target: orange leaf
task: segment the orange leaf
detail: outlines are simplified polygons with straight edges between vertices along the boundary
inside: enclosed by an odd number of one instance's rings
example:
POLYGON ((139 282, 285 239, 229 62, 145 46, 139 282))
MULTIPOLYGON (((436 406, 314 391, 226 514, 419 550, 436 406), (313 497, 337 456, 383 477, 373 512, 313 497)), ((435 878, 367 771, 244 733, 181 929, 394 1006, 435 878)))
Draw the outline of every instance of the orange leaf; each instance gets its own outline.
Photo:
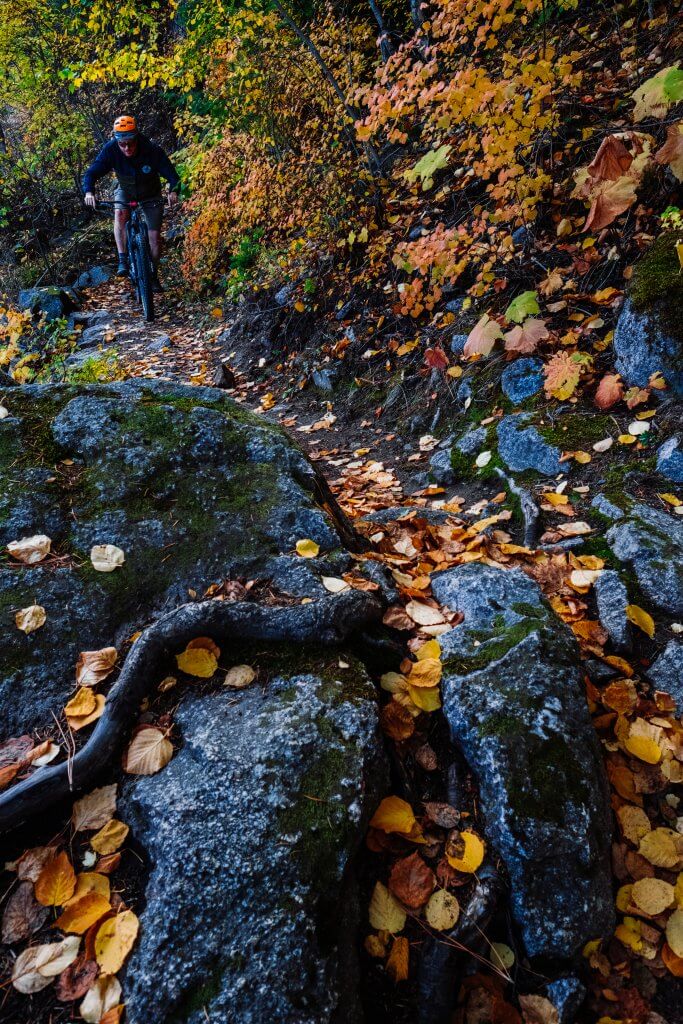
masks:
POLYGON ((64 850, 44 866, 35 885, 35 897, 44 906, 62 906, 70 899, 74 892, 76 884, 75 872, 65 851, 64 850))

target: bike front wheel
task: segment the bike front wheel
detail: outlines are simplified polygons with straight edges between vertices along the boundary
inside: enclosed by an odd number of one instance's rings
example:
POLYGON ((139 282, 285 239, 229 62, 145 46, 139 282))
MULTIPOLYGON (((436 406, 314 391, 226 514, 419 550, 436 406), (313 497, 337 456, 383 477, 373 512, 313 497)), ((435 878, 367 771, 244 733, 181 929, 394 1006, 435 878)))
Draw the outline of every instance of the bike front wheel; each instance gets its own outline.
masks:
POLYGON ((147 225, 142 223, 133 240, 132 245, 134 257, 135 275, 135 282, 145 321, 150 322, 154 320, 154 305, 152 285, 153 272, 147 225))

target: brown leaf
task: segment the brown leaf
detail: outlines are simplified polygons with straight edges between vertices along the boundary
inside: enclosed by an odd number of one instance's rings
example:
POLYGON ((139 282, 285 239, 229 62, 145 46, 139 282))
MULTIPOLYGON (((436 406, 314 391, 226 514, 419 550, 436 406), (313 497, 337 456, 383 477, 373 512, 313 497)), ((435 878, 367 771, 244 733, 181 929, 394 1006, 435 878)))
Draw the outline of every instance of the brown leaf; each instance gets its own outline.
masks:
POLYGON ((75 832, 92 829, 98 829, 110 821, 116 810, 117 787, 115 783, 107 786, 97 788, 75 802, 72 815, 72 826, 75 832))
POLYGON ((415 730, 415 723, 413 717, 406 708, 392 699, 382 709, 380 713, 380 724, 383 731, 393 740, 400 741, 409 738, 415 730))
POLYGON ((115 647, 107 647, 96 651, 85 651, 80 653, 76 667, 76 680, 79 686, 94 686, 106 679, 114 669, 118 655, 115 647))
POLYGON ((151 775, 156 773, 168 764, 173 754, 173 747, 163 731, 157 728, 145 726, 137 731, 124 755, 123 766, 125 772, 136 775, 151 775))
POLYGON ((628 171, 634 158, 621 140, 614 135, 609 135, 602 142, 592 162, 588 167, 589 174, 594 179, 615 181, 628 171))
POLYGON ((26 940, 42 926, 49 916, 49 909, 39 904, 34 896, 32 883, 24 880, 10 897, 6 905, 2 921, 2 942, 8 944, 26 940))
POLYGON ((0 790, 2 790, 8 786, 14 779, 22 767, 22 763, 13 763, 0 768, 0 790))
POLYGON ((44 846, 33 848, 28 850, 21 856, 17 862, 17 876, 19 880, 26 880, 36 883, 45 865, 56 856, 57 850, 57 846, 44 846))
POLYGON ((460 823, 461 816, 457 810, 447 803, 435 802, 428 802, 424 804, 425 813, 433 823, 441 827, 449 829, 457 827, 460 823))
POLYGON ((384 624, 393 628, 404 631, 413 629, 414 623, 407 614, 403 606, 399 605, 393 605, 387 609, 382 620, 384 624))
POLYGON ((12 738, 0 744, 0 770, 4 767, 20 763, 26 759, 28 755, 34 747, 34 742, 31 736, 24 735, 17 738, 12 738))
POLYGON ((599 408, 603 410, 610 408, 623 398, 624 388, 619 374, 606 374, 600 382, 594 398, 594 404, 599 408))
POLYGON ((425 904, 429 898, 436 884, 434 875, 430 868, 426 865, 419 853, 415 852, 409 856, 398 861, 393 865, 389 878, 388 887, 401 902, 410 908, 417 909, 425 904))
POLYGON ((56 988, 56 998, 63 1002, 79 999, 91 988, 99 973, 99 967, 95 961, 87 959, 85 953, 81 953, 73 963, 62 972, 57 981, 56 988))
POLYGON ((443 349, 439 345, 426 349, 424 356, 424 362, 428 367, 437 369, 444 370, 448 367, 448 359, 443 349))
POLYGON ((407 938, 403 936, 398 936, 394 938, 391 951, 386 966, 387 973, 392 979, 396 983, 407 980, 409 973, 409 942, 407 938))
POLYGON ((424 770, 429 772, 437 770, 438 766, 438 759, 436 753, 429 744, 423 744, 415 753, 415 758, 420 767, 424 770))
POLYGON ((108 1010, 101 1018, 99 1024, 118 1024, 121 1020, 125 1004, 119 1003, 108 1010))

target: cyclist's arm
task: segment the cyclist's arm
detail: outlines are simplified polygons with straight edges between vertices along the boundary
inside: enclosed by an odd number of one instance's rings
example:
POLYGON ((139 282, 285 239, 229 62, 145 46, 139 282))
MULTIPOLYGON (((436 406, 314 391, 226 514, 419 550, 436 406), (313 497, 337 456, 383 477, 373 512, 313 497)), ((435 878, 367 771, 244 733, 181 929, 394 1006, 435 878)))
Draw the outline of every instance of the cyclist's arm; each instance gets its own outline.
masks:
POLYGON ((92 193, 96 182, 114 169, 111 155, 106 146, 100 152, 88 169, 84 172, 82 184, 84 194, 92 193))

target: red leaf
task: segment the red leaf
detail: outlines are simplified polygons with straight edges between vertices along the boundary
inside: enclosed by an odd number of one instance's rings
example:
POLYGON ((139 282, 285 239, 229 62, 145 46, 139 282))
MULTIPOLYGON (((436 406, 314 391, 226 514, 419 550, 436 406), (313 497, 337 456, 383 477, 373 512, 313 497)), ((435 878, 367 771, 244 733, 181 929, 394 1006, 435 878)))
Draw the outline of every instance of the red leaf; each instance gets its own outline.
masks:
POLYGON ((428 367, 444 370, 449 366, 448 359, 443 349, 439 346, 426 349, 424 356, 424 361, 428 367))
POLYGON ((435 886, 435 875, 422 859, 419 853, 416 852, 394 864, 389 877, 388 886, 392 893, 403 903, 407 906, 416 909, 424 905, 432 893, 435 886))

